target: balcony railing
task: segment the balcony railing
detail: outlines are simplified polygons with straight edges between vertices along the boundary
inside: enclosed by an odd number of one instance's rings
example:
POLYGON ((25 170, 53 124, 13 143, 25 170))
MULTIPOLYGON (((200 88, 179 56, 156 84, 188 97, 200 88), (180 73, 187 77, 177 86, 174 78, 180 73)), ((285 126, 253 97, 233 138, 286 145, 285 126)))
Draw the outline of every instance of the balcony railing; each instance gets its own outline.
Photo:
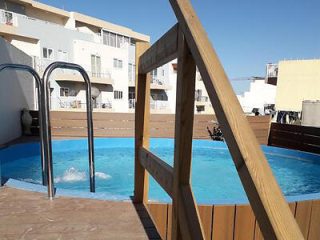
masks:
MULTIPOLYGON (((59 108, 72 109, 86 109, 86 102, 82 102, 81 100, 63 100, 60 98, 58 98, 58 100, 59 108)), ((109 100, 105 102, 93 102, 92 105, 93 109, 112 109, 112 101, 109 100)), ((66 96, 65 98, 67 98, 66 96)))
POLYGON ((17 26, 18 25, 17 21, 17 17, 15 13, 9 11, 1 10, 0 11, 0 23, 13 26, 17 26))
POLYGON ((278 72, 278 65, 276 64, 267 64, 266 70, 267 78, 277 78, 278 72))
MULTIPOLYGON (((44 71, 48 65, 57 60, 47 59, 37 57, 33 57, 33 63, 34 67, 37 72, 44 72, 44 71)), ((92 72, 91 70, 91 66, 87 65, 82 65, 80 64, 86 71, 90 78, 91 77, 102 78, 106 78, 111 79, 112 75, 110 70, 106 69, 99 72, 92 72)), ((56 68, 55 73, 60 74, 78 74, 78 73, 72 70, 66 69, 57 69, 56 68)))
POLYGON ((153 77, 151 79, 151 84, 160 85, 160 86, 165 85, 167 85, 167 82, 163 80, 153 77))
POLYGON ((206 96, 198 96, 194 99, 198 102, 208 102, 209 98, 206 96))
POLYGON ((150 108, 154 110, 164 110, 169 109, 169 102, 167 101, 151 101, 150 104, 150 108))
POLYGON ((129 109, 135 109, 135 99, 129 99, 128 102, 129 105, 129 109))

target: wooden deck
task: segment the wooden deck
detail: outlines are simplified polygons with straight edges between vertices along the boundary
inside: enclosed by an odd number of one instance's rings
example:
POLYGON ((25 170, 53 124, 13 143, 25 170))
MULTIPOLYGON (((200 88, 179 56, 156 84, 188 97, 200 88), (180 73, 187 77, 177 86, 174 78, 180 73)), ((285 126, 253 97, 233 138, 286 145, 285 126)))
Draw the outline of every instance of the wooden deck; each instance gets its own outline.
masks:
POLYGON ((129 202, 118 202, 73 198, 59 197, 52 201, 48 200, 46 194, 31 192, 4 187, 0 187, 0 239, 76 239, 160 239, 160 238, 145 208, 141 205, 135 205, 129 202))

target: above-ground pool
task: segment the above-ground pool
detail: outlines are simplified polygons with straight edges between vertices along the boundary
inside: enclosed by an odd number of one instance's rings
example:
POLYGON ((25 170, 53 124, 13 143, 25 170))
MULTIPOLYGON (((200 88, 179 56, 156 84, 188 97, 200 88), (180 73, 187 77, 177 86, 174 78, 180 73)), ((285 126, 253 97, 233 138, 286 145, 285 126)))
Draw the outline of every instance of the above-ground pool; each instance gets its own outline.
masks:
MULTIPOLYGON (((246 196, 235 168, 227 147, 225 143, 208 140, 193 140, 192 183, 194 193, 198 203, 225 203, 238 201, 246 201, 246 196)), ((134 140, 130 138, 110 138, 108 139, 95 139, 96 192, 107 193, 114 198, 121 200, 128 199, 133 195, 134 161, 134 140)), ((294 196, 320 192, 320 156, 313 154, 290 150, 263 146, 264 151, 278 182, 286 196, 294 196)), ((53 166, 55 187, 59 188, 89 191, 88 161, 87 142, 84 138, 80 140, 65 140, 53 141, 53 166)), ((40 156, 38 143, 27 143, 14 145, 4 149, 0 150, 1 170, 2 178, 11 178, 41 184, 40 156)), ((151 139, 151 151, 171 165, 173 164, 173 149, 174 143, 173 139, 151 139)), ((170 202, 169 197, 152 178, 150 183, 149 200, 170 202)))

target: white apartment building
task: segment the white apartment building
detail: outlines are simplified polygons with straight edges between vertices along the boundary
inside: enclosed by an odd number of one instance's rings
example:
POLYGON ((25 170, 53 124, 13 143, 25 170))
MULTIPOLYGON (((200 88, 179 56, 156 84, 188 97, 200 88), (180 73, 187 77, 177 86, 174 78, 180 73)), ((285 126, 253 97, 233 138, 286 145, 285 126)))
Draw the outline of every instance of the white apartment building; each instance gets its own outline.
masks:
MULTIPOLYGON (((135 107, 135 42, 140 41, 150 42, 150 37, 127 28, 75 12, 70 12, 43 4, 33 0, 0 0, 0 37, 32 57, 34 67, 41 75, 49 64, 55 61, 65 61, 79 64, 88 72, 92 85, 93 106, 95 111, 129 112, 133 112, 135 107)), ((79 73, 60 69, 55 71, 50 81, 51 95, 50 107, 54 110, 84 111, 86 106, 85 84, 79 73)), ((175 113, 176 95, 177 60, 174 60, 152 71, 150 108, 152 113, 175 113)), ((196 75, 195 114, 213 114, 214 112, 199 71, 196 75)), ((263 91, 261 83, 259 90, 252 94, 247 93, 243 96, 238 97, 244 108, 245 112, 256 103, 252 96, 265 96, 269 98, 268 94, 258 95, 263 91)), ((36 106, 36 96, 34 96, 34 105, 36 106)))
MULTIPOLYGON (((133 112, 135 107, 135 41, 150 41, 149 36, 135 32, 133 30, 75 12, 69 12, 31 0, 0 0, 0 36, 16 47, 32 57, 34 67, 41 75, 49 64, 55 61, 65 61, 80 64, 89 74, 92 84, 93 105, 95 111, 133 112)), ((59 69, 54 72, 52 79, 50 79, 51 97, 50 107, 54 110, 63 110, 84 111, 86 103, 84 79, 76 72, 59 69)), ((150 111, 156 113, 174 113, 176 101, 176 77, 177 65, 175 60, 153 71, 152 70, 150 111)), ((199 73, 197 74, 195 113, 214 113, 199 73)), ((35 107, 37 97, 33 96, 35 107)))
MULTIPOLYGON (((140 41, 150 42, 149 36, 135 32, 131 29, 107 22, 75 12, 69 12, 46 5, 32 0, 0 0, 0 36, 8 42, 32 57, 35 69, 41 74, 48 65, 55 61, 65 61, 80 64, 88 72, 92 85, 93 105, 95 110, 127 112, 130 106, 129 102, 130 96, 130 84, 134 82, 135 72, 135 42, 140 41)), ((85 84, 79 73, 61 69, 55 71, 50 81, 51 95, 51 108, 58 110, 84 110, 86 105, 85 92, 85 84)))

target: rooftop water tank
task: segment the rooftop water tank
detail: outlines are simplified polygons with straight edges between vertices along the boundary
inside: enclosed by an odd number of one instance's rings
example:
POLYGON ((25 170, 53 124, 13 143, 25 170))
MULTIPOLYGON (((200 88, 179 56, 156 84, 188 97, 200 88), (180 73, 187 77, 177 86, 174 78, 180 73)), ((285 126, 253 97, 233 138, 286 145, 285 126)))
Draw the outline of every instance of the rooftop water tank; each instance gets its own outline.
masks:
POLYGON ((314 101, 308 100, 306 100, 302 102, 302 125, 305 126, 320 127, 320 100, 314 101))

